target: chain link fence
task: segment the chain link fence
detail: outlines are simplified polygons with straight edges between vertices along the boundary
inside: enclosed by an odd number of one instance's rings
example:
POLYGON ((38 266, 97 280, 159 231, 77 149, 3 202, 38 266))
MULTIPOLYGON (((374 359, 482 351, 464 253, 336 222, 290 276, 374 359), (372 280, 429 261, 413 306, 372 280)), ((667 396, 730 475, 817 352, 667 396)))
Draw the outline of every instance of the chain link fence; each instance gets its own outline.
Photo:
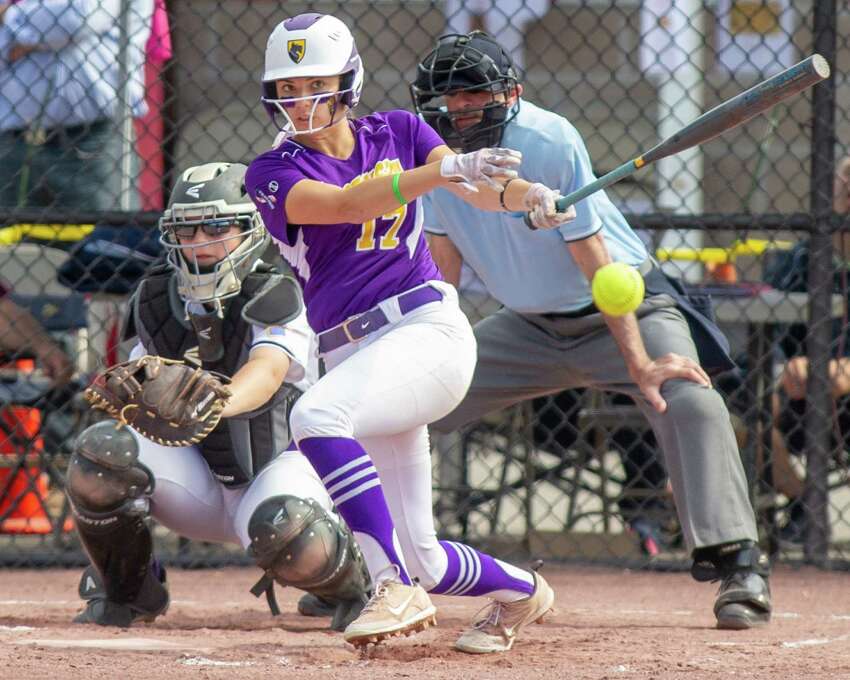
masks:
MULTIPOLYGON (((850 12, 831 1, 505 0, 348 0, 344 2, 267 2, 263 0, 84 0, 48 3, 22 0, 5 8, 0 35, 0 274, 10 291, 0 302, 0 556, 9 565, 82 564, 62 484, 74 437, 91 419, 77 393, 97 370, 126 356, 117 331, 127 296, 142 273, 160 256, 155 222, 176 176, 182 169, 215 160, 248 162, 273 140, 274 132, 258 101, 265 40, 279 20, 308 10, 335 14, 352 27, 368 76, 358 113, 411 106, 408 87, 418 61, 442 33, 487 29, 511 52, 521 73, 525 98, 565 115, 584 136, 598 176, 635 156, 704 111, 816 51, 833 65, 833 78, 732 132, 646 169, 608 191, 667 270, 714 297, 716 319, 729 336, 740 368, 716 379, 729 404, 765 545, 777 559, 844 567, 850 558, 850 493, 847 483, 850 420, 850 365, 847 360, 848 167, 840 163, 850 147, 850 88, 844 76, 850 59, 850 12), (71 382, 52 388, 48 377, 72 374, 71 382)), ((652 432, 629 399, 587 391, 569 391, 521 404, 454 434, 434 437, 435 512, 439 531, 511 556, 543 556, 635 566, 680 567, 687 562, 662 457, 652 432)), ((186 566, 209 566, 246 560, 238 548, 191 543, 158 527, 160 553, 186 566)), ((471 270, 463 270, 461 289, 465 310, 474 322, 499 309, 471 270)))

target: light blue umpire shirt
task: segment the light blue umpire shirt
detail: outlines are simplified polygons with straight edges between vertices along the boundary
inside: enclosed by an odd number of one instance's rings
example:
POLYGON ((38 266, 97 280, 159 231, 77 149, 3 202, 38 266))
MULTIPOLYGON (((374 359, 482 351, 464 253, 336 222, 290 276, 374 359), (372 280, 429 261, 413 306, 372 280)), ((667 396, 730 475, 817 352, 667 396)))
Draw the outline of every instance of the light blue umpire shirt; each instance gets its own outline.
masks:
MULTIPOLYGON (((118 107, 120 16, 121 0, 22 0, 7 8, 0 26, 0 131, 17 130, 32 127, 45 128, 72 126, 115 117, 118 107), (9 51, 13 44, 45 47, 13 63, 9 63, 9 51)), ((149 36, 153 9, 153 0, 126 0, 128 7, 128 96, 133 116, 144 115, 144 49, 149 36)))
MULTIPOLYGON (((570 254, 565 242, 584 239, 600 231, 613 260, 637 266, 649 257, 645 246, 604 192, 600 191, 576 204, 577 218, 555 230, 532 231, 524 223, 522 213, 482 212, 443 188, 425 196, 424 226, 428 233, 448 236, 459 250, 464 260, 482 280, 494 298, 510 309, 523 313, 571 312, 587 307, 592 301, 589 283, 570 254)), ((577 130, 563 117, 523 100, 517 117, 506 126, 501 146, 521 151, 523 155, 520 176, 531 182, 541 182, 565 195, 595 180, 587 150, 577 130)))

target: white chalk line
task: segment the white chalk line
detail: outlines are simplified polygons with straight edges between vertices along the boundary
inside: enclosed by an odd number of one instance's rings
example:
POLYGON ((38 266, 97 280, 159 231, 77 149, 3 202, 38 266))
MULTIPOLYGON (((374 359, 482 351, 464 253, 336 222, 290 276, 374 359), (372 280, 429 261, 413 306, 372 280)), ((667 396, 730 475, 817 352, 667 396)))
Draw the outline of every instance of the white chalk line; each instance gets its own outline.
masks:
MULTIPOLYGON (((83 606, 82 600, 17 600, 9 599, 7 600, 0 600, 0 606, 33 606, 50 607, 83 606)), ((253 602, 254 600, 218 602, 208 602, 174 599, 170 601, 174 605, 204 608, 226 606, 245 607, 253 602)))
POLYGON ((850 633, 833 638, 823 638, 793 641, 784 642, 780 645, 784 648, 799 648, 831 644, 837 642, 841 642, 850 639, 850 633))
MULTIPOLYGON (((22 637, 11 644, 38 645, 52 647, 95 647, 132 650, 177 649, 190 649, 200 651, 210 649, 202 647, 146 638, 130 638, 122 640, 108 640, 26 639, 22 637)), ((581 614, 635 616, 671 615, 685 617, 697 614, 694 610, 673 610, 631 609, 609 610, 586 608, 561 609, 561 611, 581 614)), ((42 601, 36 600, 0 600, 0 606, 38 606, 44 608, 52 608, 82 605, 79 600, 42 601)), ((788 649, 797 649, 830 644, 850 639, 850 634, 832 638, 818 638, 779 642, 779 646, 788 649)), ((806 619, 818 621, 839 621, 850 620, 850 614, 832 614, 824 616, 801 615, 795 612, 774 612, 773 617, 777 619, 806 619)), ((174 600, 173 604, 190 608, 207 608, 213 606, 245 607, 245 602, 229 602, 212 604, 191 600, 174 600)), ((14 637, 51 626, 36 627, 28 626, 0 626, 0 634, 10 635, 14 637)), ((759 643, 755 642, 716 641, 706 643, 711 647, 747 647, 777 644, 772 642, 759 643)), ((183 661, 184 665, 252 665, 254 662, 216 662, 199 657, 192 657, 197 661, 183 661)), ((628 667, 618 666, 611 670, 620 673, 632 671, 628 667)), ((462 608, 460 604, 444 605, 441 609, 462 608)))
POLYGON ((187 650, 206 652, 210 652, 211 648, 201 645, 186 643, 179 643, 165 640, 150 638, 126 638, 116 639, 99 638, 95 639, 18 639, 12 644, 57 648, 95 648, 138 651, 187 650))
POLYGON ((240 667, 253 666, 257 665, 256 662, 250 661, 224 661, 211 659, 199 656, 178 659, 178 664, 189 666, 205 666, 228 667, 240 667))

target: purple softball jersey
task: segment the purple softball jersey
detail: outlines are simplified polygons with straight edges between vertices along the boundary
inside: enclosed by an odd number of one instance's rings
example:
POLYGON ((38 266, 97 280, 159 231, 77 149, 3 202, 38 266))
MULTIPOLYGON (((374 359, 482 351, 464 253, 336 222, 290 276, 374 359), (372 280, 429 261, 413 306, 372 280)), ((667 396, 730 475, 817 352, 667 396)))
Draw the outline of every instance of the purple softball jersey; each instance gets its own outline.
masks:
POLYGON ((352 315, 368 310, 380 302, 430 280, 442 279, 424 240, 422 207, 419 198, 387 214, 362 224, 345 223, 336 225, 288 224, 285 208, 288 191, 301 180, 310 179, 344 187, 375 176, 388 175, 423 165, 431 151, 444 142, 430 127, 411 113, 400 110, 374 114, 349 122, 356 137, 355 149, 347 160, 336 159, 290 140, 256 158, 247 170, 246 187, 258 207, 265 224, 302 283, 309 322, 315 332, 321 332, 342 322, 352 315))

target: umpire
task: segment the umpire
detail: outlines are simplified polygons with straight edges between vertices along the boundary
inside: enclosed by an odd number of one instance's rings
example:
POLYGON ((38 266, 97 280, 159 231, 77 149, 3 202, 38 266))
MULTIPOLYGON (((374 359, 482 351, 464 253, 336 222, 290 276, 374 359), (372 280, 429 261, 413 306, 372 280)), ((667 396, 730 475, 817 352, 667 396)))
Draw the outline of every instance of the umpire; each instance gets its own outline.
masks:
MULTIPOLYGON (((461 262, 466 261, 505 308, 474 326, 479 354, 472 387, 455 411, 432 426, 438 431, 451 431, 486 414, 527 399, 572 388, 594 387, 623 393, 633 397, 654 430, 664 454, 685 539, 694 560, 692 575, 698 580, 722 580, 714 611, 719 629, 746 629, 769 622, 771 609, 767 562, 758 549, 756 524, 729 415, 721 396, 712 388, 706 371, 717 372, 733 367, 725 337, 657 267, 620 212, 601 190, 576 205, 576 217, 552 215, 551 230, 531 231, 524 225, 522 196, 507 183, 501 197, 501 212, 487 213, 473 209, 447 191, 438 189, 426 198, 424 222, 436 262, 447 279, 457 285, 461 262), (647 297, 636 313, 617 318, 601 314, 593 305, 588 282, 596 270, 613 259, 639 268, 646 281, 647 297)), ((523 152, 523 175, 529 180, 570 192, 595 180, 583 140, 567 119, 521 99, 522 90, 509 55, 487 33, 443 36, 418 66, 411 92, 416 110, 455 148, 468 152, 482 147, 503 146, 523 152)))

